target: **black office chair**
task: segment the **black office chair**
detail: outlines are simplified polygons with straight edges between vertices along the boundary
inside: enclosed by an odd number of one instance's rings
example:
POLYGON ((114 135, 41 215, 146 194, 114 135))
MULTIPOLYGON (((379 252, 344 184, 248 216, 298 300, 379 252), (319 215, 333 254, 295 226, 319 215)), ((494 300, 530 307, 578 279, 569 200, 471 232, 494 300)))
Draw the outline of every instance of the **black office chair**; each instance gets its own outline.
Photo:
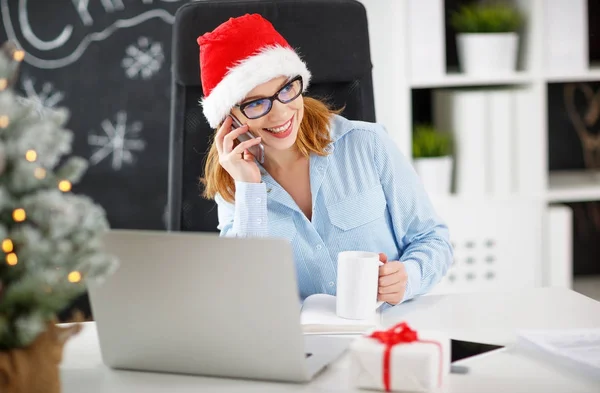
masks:
POLYGON ((196 41, 197 37, 215 28, 227 19, 249 13, 258 13, 267 18, 292 46, 298 50, 312 74, 311 83, 306 95, 316 97, 325 98, 336 108, 346 107, 342 115, 350 119, 369 121, 375 121, 375 116, 367 19, 365 7, 356 0, 209 0, 190 3, 181 7, 177 12, 173 30, 171 127, 169 182, 168 231, 189 231, 216 232, 218 223, 216 203, 201 197, 202 186, 198 179, 203 175, 205 158, 213 132, 203 115, 199 101, 202 96, 199 66, 199 49, 196 41))

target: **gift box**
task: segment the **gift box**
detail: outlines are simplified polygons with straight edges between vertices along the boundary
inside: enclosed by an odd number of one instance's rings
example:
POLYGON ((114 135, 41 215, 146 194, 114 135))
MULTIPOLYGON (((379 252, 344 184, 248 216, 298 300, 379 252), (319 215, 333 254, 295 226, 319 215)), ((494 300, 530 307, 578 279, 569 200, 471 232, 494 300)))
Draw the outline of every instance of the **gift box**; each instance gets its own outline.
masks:
POLYGON ((400 392, 425 392, 434 391, 443 386, 450 370, 451 349, 449 337, 441 332, 429 331, 416 331, 412 329, 405 323, 400 323, 387 330, 374 332, 362 336, 354 341, 350 347, 351 377, 353 386, 360 388, 367 389, 400 392))

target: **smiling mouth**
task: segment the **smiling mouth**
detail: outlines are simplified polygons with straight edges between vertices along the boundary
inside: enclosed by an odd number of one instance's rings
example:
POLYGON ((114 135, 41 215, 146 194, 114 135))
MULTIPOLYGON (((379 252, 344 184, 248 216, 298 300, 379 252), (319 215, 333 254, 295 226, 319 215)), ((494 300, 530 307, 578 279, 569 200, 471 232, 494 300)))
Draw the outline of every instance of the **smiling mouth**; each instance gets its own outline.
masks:
POLYGON ((263 129, 272 133, 280 133, 285 131, 290 127, 294 117, 292 116, 288 121, 280 126, 271 128, 265 128, 263 129))

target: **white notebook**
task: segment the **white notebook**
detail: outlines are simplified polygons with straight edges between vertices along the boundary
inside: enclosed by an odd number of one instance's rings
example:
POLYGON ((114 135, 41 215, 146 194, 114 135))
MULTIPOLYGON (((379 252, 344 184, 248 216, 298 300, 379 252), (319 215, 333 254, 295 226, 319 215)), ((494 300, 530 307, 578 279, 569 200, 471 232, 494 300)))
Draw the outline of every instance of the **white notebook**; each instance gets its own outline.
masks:
POLYGON ((352 320, 339 317, 336 314, 336 297, 331 295, 323 294, 315 294, 306 298, 302 305, 301 312, 301 322, 305 334, 362 334, 381 326, 381 314, 379 310, 373 312, 372 318, 364 320, 352 320))
POLYGON ((600 328, 594 328, 592 329, 541 330, 526 330, 519 332, 517 343, 521 346, 528 348, 533 348, 546 354, 566 366, 580 370, 600 379, 600 328))

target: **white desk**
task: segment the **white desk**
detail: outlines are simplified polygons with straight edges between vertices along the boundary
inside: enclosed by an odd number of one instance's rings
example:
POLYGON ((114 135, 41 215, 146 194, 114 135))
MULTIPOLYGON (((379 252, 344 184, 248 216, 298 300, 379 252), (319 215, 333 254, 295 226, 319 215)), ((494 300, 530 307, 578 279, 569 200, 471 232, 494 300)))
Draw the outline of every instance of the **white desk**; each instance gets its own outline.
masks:
MULTIPOLYGON (((600 303, 569 290, 548 288, 505 293, 465 294, 426 296, 409 303, 385 310, 384 324, 392 324, 403 320, 407 321, 416 328, 432 328, 448 332, 452 338, 510 345, 505 349, 460 362, 470 367, 470 373, 465 375, 452 374, 442 392, 480 393, 485 392, 519 392, 572 393, 585 392, 596 393, 600 391, 600 380, 594 380, 558 367, 510 347, 514 340, 516 328, 555 328, 600 327, 600 303)), ((104 366, 101 360, 94 323, 86 323, 85 330, 66 344, 61 371, 63 383, 63 393, 143 393, 252 392, 344 392, 353 391, 349 385, 347 358, 343 357, 333 364, 309 384, 289 384, 111 370, 104 366)))

